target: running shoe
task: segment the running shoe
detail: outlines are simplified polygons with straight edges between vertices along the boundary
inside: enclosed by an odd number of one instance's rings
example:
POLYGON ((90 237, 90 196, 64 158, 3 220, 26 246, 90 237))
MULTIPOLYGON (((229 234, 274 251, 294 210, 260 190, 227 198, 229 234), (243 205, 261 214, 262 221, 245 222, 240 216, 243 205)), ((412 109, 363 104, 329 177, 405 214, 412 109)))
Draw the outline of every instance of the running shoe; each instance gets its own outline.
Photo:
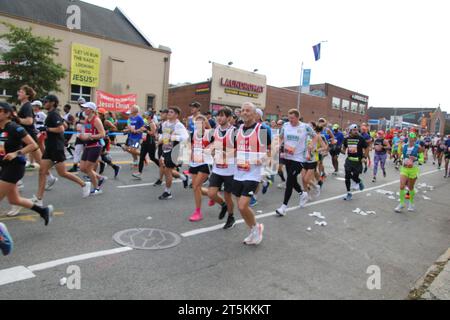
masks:
POLYGON ((262 194, 266 194, 269 188, 270 187, 272 186, 272 182, 273 181, 270 180, 266 181, 263 183, 262 194))
POLYGON ((300 196, 300 202, 299 204, 300 208, 304 208, 307 203, 309 199, 309 196, 307 192, 303 192, 300 196))
POLYGON ((387 176, 387 174, 385 170, 383 172, 383 177, 386 178, 387 176))
POLYGON ((280 184, 279 183, 277 187, 279 188, 277 189, 285 189, 286 187, 286 183, 281 183, 280 184))
POLYGON ((118 179, 117 178, 121 170, 121 167, 117 165, 114 167, 114 179, 118 179))
POLYGON ((189 176, 187 175, 185 175, 186 179, 184 180, 183 181, 183 186, 186 190, 188 187, 188 185, 191 189, 192 187, 192 182, 189 186, 189 176))
POLYGON ((86 198, 90 196, 91 192, 91 182, 86 182, 84 187, 82 189, 82 194, 83 198, 86 198))
POLYGON ((373 183, 376 183, 377 180, 375 176, 372 180, 373 183))
POLYGON ((415 212, 416 209, 414 204, 410 202, 408 206, 408 211, 411 212, 415 212))
POLYGON ((32 199, 30 199, 33 204, 40 207, 43 207, 43 200, 39 200, 36 195, 33 195, 32 199))
POLYGON ((67 172, 71 173, 75 173, 79 172, 79 168, 75 166, 73 167, 67 172))
POLYGON ((191 216, 189 219, 191 222, 198 222, 202 220, 203 220, 203 216, 200 210, 196 210, 191 216))
POLYGON ((142 173, 136 172, 137 173, 133 173, 132 176, 134 178, 137 180, 142 180, 142 173))
POLYGON ((221 211, 219 215, 219 220, 223 220, 227 212, 228 208, 226 204, 227 203, 223 203, 221 206, 221 211))
POLYGON ((159 200, 168 200, 173 198, 171 193, 165 192, 159 197, 159 200))
POLYGON ((47 226, 51 223, 53 215, 54 209, 55 208, 51 205, 50 205, 46 208, 44 208, 45 212, 42 214, 39 215, 44 219, 45 225, 46 226, 47 226))
POLYGON ((244 240, 244 243, 247 245, 258 245, 262 242, 263 238, 264 226, 263 224, 257 224, 252 230, 250 236, 244 240))
POLYGON ((12 205, 10 210, 6 215, 9 217, 14 217, 18 215, 19 215, 20 212, 22 208, 23 207, 17 206, 12 205))
POLYGON ((252 195, 249 206, 252 208, 256 206, 258 203, 257 199, 253 196, 252 195))
POLYGON ((50 176, 47 178, 45 190, 47 191, 51 191, 53 189, 54 185, 58 180, 58 178, 56 177, 50 176))
POLYGON ((233 215, 229 215, 226 223, 224 227, 222 228, 225 230, 226 230, 230 229, 234 227, 236 222, 235 223, 235 219, 233 215))
POLYGON ((157 187, 161 186, 163 182, 162 181, 158 179, 153 185, 155 187, 157 187))
POLYGON ((346 201, 351 201, 352 199, 352 194, 350 193, 348 193, 346 197, 345 196, 343 200, 346 201))
POLYGON ((103 176, 103 177, 100 178, 98 182, 98 188, 100 189, 104 184, 107 179, 108 181, 108 178, 103 176))
POLYGON ((359 184, 359 189, 360 191, 364 191, 365 190, 365 186, 363 182, 361 181, 359 184))
POLYGON ((91 196, 97 196, 103 194, 103 191, 100 189, 95 189, 91 191, 91 196))
POLYGON ((404 208, 404 205, 400 204, 396 207, 395 212, 397 213, 401 213, 404 208))
POLYGON ((211 207, 213 207, 215 205, 215 201, 213 200, 209 200, 208 202, 208 206, 211 207))
POLYGON ((286 215, 286 213, 287 209, 285 205, 283 205, 283 206, 276 210, 276 214, 281 217, 287 216, 286 215))
POLYGON ((2 223, 0 223, 0 249, 5 257, 6 256, 8 255, 12 252, 13 248, 13 240, 11 236, 8 231, 7 226, 2 223))

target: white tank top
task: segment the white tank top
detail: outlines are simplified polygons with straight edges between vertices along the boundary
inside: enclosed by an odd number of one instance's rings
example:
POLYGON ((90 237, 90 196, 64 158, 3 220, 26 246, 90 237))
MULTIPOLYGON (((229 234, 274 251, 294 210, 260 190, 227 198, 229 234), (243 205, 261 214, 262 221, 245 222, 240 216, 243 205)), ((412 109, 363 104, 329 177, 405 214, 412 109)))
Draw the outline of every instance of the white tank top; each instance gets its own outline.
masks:
POLYGON ((223 176, 234 176, 236 169, 234 151, 234 145, 233 136, 235 128, 232 126, 227 129, 225 134, 222 138, 220 135, 220 128, 216 128, 214 131, 214 143, 213 147, 214 151, 214 164, 212 172, 218 175, 223 176))
POLYGON ((260 182, 262 179, 262 175, 265 167, 257 162, 263 160, 267 155, 267 147, 261 143, 259 135, 261 128, 261 124, 258 123, 249 135, 244 135, 243 129, 245 125, 241 125, 236 138, 237 144, 237 149, 236 162, 237 168, 234 176, 234 180, 241 181, 251 181, 260 182))
POLYGON ((198 137, 198 133, 196 129, 193 134, 191 149, 191 156, 190 167, 199 167, 205 165, 212 164, 213 161, 210 152, 205 149, 210 144, 209 131, 210 130, 206 130, 203 137, 198 137))
POLYGON ((294 161, 299 162, 306 162, 306 154, 308 143, 308 137, 312 137, 314 133, 312 129, 307 125, 303 123, 299 123, 299 126, 293 127, 290 123, 286 123, 283 128, 284 154, 285 159, 294 161))

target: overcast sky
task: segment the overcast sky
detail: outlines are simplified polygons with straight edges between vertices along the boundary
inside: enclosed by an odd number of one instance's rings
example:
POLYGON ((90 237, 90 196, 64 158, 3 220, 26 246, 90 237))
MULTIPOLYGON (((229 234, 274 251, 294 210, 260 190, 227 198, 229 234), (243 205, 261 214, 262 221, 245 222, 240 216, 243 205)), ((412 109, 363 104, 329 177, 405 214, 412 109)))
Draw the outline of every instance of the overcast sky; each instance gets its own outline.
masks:
POLYGON ((370 96, 369 106, 378 107, 436 107, 440 104, 443 110, 450 112, 450 39, 448 31, 450 27, 449 0, 382 0, 372 1, 350 0, 316 0, 312 1, 286 0, 229 0, 225 1, 207 0, 150 0, 87 0, 87 2, 111 9, 119 6, 127 15, 156 46, 165 45, 172 49, 170 83, 196 82, 204 81, 211 76, 211 61, 225 64, 232 60, 235 67, 252 71, 256 69, 267 76, 268 84, 276 86, 290 86, 299 84, 301 61, 312 70, 312 83, 329 83, 365 94, 370 96), (312 46, 321 41, 329 41, 322 44, 322 59, 315 63, 312 46))

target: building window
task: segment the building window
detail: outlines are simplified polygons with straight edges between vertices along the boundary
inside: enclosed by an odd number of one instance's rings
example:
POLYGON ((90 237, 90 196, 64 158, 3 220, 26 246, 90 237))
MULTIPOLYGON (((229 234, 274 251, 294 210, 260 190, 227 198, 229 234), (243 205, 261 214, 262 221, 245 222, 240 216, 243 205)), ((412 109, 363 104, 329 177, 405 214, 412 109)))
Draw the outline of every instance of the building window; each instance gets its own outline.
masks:
POLYGON ((155 95, 147 95, 146 104, 146 110, 152 110, 154 109, 154 105, 155 95))
POLYGON ((345 111, 349 111, 350 106, 350 102, 347 100, 342 100, 342 109, 345 111))
POLYGON ((366 105, 364 104, 360 104, 359 107, 360 113, 363 115, 365 115, 366 111, 366 105))
POLYGON ((91 100, 91 87, 85 87, 77 85, 71 85, 71 101, 73 102, 77 102, 79 98, 83 98, 87 101, 85 102, 90 102, 91 100))
POLYGON ((335 109, 339 110, 341 107, 341 99, 339 98, 333 97, 332 100, 332 108, 335 109))
POLYGON ((358 112, 358 103, 354 102, 352 102, 351 105, 351 112, 356 113, 358 112))

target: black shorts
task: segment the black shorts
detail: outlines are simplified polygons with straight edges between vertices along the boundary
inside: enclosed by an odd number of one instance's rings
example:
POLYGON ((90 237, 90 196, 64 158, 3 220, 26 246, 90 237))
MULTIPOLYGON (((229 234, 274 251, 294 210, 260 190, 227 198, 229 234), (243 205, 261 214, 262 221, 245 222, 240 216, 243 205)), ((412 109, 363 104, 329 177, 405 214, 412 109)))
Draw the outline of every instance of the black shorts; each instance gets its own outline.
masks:
POLYGON ((166 152, 165 154, 164 152, 162 157, 164 161, 164 165, 166 168, 173 169, 177 167, 178 166, 175 162, 174 164, 172 157, 173 157, 173 152, 166 152))
POLYGON ((316 162, 310 162, 312 163, 304 162, 306 163, 302 163, 303 169, 306 170, 315 170, 317 167, 318 163, 316 162))
POLYGON ((53 150, 46 148, 46 149, 42 157, 42 160, 49 160, 53 162, 54 163, 61 163, 65 161, 66 159, 64 150, 53 150))
POLYGON ((208 165, 207 164, 196 167, 191 167, 189 168, 189 172, 191 175, 195 175, 199 173, 203 173, 208 175, 210 174, 210 170, 208 165))
POLYGON ((329 152, 332 157, 337 156, 341 153, 341 147, 336 145, 332 145, 329 152))
POLYGON ((158 154, 158 160, 161 159, 161 158, 163 154, 162 145, 159 144, 158 147, 157 156, 158 154))
POLYGON ((209 180, 209 187, 218 188, 220 189, 224 184, 224 191, 227 193, 232 193, 233 187, 233 180, 234 182, 233 176, 223 176, 213 173, 212 173, 209 180))
POLYGON ((103 147, 101 146, 97 146, 99 147, 86 147, 83 152, 81 159, 81 161, 85 161, 93 163, 96 163, 98 160, 101 154, 103 147))
POLYGON ((253 181, 241 181, 233 180, 233 188, 232 186, 233 192, 232 190, 233 195, 239 198, 242 197, 250 197, 254 196, 259 185, 259 182, 253 181))
POLYGON ((361 162, 357 161, 351 161, 347 159, 344 166, 346 173, 357 174, 361 174, 363 171, 363 166, 361 162))
POLYGON ((285 165, 288 178, 290 175, 297 176, 300 174, 303 168, 303 164, 297 161, 285 159, 285 165))
POLYGON ((445 153, 445 159, 450 159, 450 153, 445 153))
POLYGON ((0 174, 0 180, 4 182, 12 184, 16 184, 24 177, 25 173, 25 164, 15 163, 9 163, 7 164, 2 164, 0 174))

